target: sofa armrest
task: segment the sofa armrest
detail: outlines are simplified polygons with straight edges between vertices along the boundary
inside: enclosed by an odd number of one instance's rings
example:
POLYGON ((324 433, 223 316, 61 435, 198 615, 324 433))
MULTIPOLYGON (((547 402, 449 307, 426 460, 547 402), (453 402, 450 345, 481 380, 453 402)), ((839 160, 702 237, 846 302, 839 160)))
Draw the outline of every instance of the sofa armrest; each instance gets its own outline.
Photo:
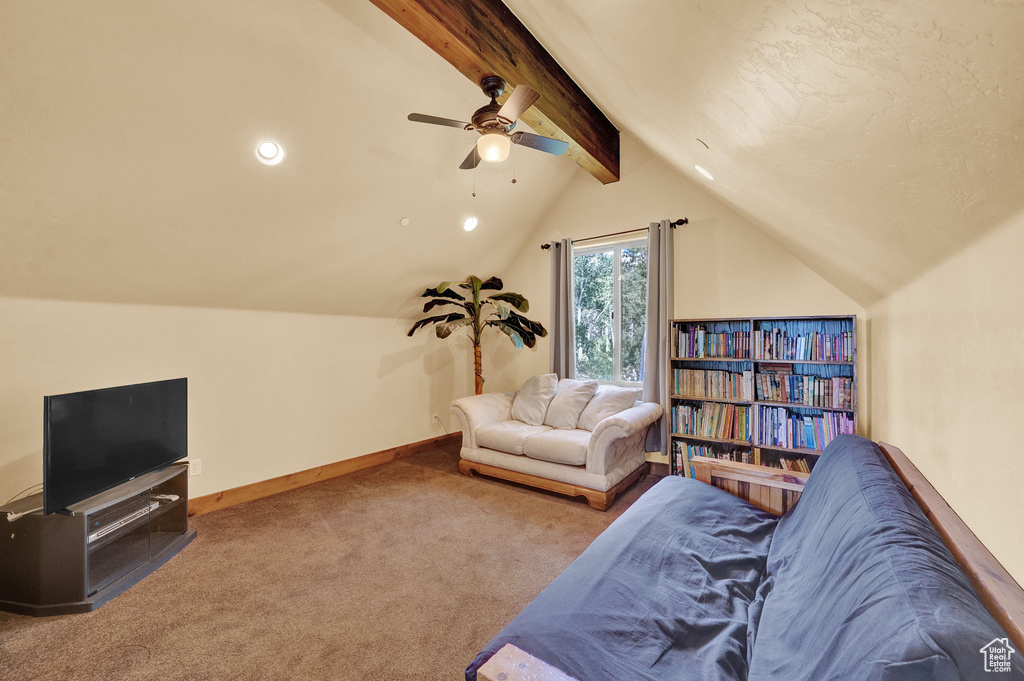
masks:
POLYGON ((459 420, 463 436, 463 447, 475 448, 475 430, 486 424, 510 420, 513 400, 517 392, 513 391, 498 393, 489 393, 464 397, 452 401, 450 410, 459 420))
POLYGON ((663 409, 658 403, 644 402, 622 412, 608 417, 599 423, 593 431, 589 445, 586 468, 588 472, 600 475, 605 475, 614 468, 617 456, 623 453, 619 445, 628 440, 642 451, 648 427, 662 415, 663 409))

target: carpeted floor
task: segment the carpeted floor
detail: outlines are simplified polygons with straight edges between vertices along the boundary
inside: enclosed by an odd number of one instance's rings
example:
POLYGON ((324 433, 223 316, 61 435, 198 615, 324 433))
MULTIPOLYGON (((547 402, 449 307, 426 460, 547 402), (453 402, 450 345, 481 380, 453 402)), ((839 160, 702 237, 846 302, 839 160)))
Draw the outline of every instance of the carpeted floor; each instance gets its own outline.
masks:
POLYGON ((649 477, 632 486, 605 514, 589 509, 584 502, 483 478, 470 479, 458 474, 456 445, 193 519, 198 539, 156 572, 94 613, 37 619, 0 612, 0 680, 245 679, 418 680, 457 679, 479 649, 588 546, 590 542, 656 480, 649 477))

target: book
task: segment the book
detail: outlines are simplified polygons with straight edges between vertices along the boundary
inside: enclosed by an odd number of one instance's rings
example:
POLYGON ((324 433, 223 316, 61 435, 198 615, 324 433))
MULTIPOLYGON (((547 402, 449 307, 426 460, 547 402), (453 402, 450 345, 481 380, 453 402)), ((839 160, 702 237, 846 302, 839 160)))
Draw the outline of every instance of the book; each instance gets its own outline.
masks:
POLYGON ((852 330, 847 322, 833 320, 810 321, 794 321, 787 324, 773 323, 768 327, 755 330, 754 337, 755 359, 761 359, 849 362, 854 361, 853 353, 852 330), (807 326, 812 324, 828 330, 809 330, 807 326))
POLYGON ((854 434, 854 425, 852 417, 844 412, 826 412, 816 415, 796 412, 784 407, 775 407, 759 406, 758 416, 761 427, 759 431, 761 445, 768 446, 776 446, 788 449, 801 449, 822 450, 840 434, 854 434))
POLYGON ((750 407, 731 404, 702 402, 696 405, 678 404, 672 407, 671 412, 672 432, 677 435, 700 437, 707 437, 724 440, 750 441, 750 407))
POLYGON ((743 400, 748 401, 752 399, 752 392, 751 388, 753 375, 752 370, 740 371, 684 368, 673 370, 673 378, 672 389, 673 394, 688 397, 707 397, 721 399, 743 400))
POLYGON ((709 330, 706 325, 697 325, 691 324, 686 326, 677 326, 672 342, 672 356, 686 358, 734 358, 743 359, 750 358, 750 332, 745 330, 709 330))

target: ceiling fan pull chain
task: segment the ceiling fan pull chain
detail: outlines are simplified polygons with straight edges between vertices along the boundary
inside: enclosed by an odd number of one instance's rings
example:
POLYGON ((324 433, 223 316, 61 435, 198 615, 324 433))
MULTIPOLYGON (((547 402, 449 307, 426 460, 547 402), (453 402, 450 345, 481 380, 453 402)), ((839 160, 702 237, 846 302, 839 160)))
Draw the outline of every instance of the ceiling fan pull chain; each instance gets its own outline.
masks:
POLYGON ((512 148, 513 171, 511 183, 514 184, 517 182, 516 177, 516 157, 517 153, 515 147, 519 145, 513 143, 512 148))
POLYGON ((472 170, 473 182, 473 188, 472 197, 476 198, 476 179, 477 169, 475 165, 472 170))

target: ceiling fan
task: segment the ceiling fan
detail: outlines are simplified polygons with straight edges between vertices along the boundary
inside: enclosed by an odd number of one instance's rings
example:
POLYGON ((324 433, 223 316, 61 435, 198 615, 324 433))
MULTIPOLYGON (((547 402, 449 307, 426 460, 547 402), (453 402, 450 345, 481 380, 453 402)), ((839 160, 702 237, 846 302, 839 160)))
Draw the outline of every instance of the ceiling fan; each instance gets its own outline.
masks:
POLYGON ((555 155, 562 155, 568 148, 568 142, 525 132, 512 132, 519 117, 540 98, 540 93, 527 85, 518 85, 503 106, 495 100, 505 91, 506 82, 498 76, 486 76, 481 81, 480 85, 484 93, 491 98, 491 102, 475 111, 470 123, 416 113, 407 115, 410 121, 460 128, 468 131, 476 131, 481 135, 474 147, 460 166, 463 170, 476 168, 481 161, 500 162, 507 158, 512 144, 516 144, 555 155))

